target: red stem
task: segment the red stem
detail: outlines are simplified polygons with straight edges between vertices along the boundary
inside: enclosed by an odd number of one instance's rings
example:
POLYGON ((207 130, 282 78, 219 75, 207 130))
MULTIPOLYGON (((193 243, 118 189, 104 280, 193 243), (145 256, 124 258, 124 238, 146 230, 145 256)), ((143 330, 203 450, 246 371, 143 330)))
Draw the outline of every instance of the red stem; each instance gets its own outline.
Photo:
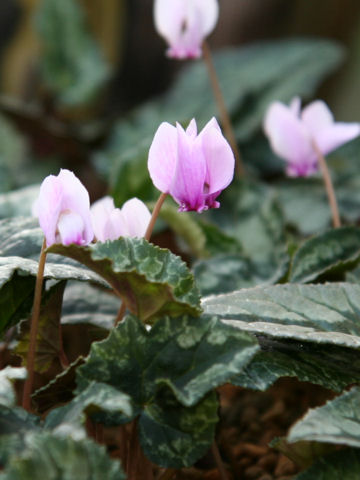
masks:
POLYGON ((44 272, 46 257, 46 240, 44 239, 41 250, 36 281, 32 315, 30 329, 30 338, 29 349, 27 357, 27 378, 24 385, 22 407, 28 411, 31 409, 31 394, 33 386, 35 361, 37 337, 41 304, 42 289, 44 272))

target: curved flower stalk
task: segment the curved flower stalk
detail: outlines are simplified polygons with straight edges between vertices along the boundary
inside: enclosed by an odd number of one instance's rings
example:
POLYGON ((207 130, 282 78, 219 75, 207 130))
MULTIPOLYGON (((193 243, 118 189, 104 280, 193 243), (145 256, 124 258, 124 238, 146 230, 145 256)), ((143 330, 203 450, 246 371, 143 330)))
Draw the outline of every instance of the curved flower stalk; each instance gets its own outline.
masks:
MULTIPOLYGON (((24 385, 22 406, 27 410, 31 410, 31 394, 33 385, 36 347, 41 303, 42 289, 46 257, 46 248, 56 243, 86 245, 93 240, 93 232, 90 215, 90 205, 88 192, 77 177, 69 170, 61 169, 57 176, 51 175, 45 178, 40 187, 39 196, 33 207, 33 213, 38 217, 40 226, 45 236, 41 250, 35 288, 30 330, 30 338, 27 359, 27 378, 24 385)), ((59 353, 60 361, 65 366, 69 364, 62 347, 59 353)))
POLYGON ((179 205, 179 211, 194 211, 201 212, 210 208, 217 208, 221 205, 216 199, 223 189, 227 187, 233 179, 235 159, 229 144, 223 136, 217 122, 214 117, 207 124, 201 132, 197 135, 197 126, 194 118, 190 123, 185 132, 179 123, 175 127, 167 123, 162 123, 156 133, 149 151, 148 166, 151 178, 156 188, 165 194, 170 194, 179 205))
POLYGON ((144 236, 148 225, 150 221, 151 215, 145 204, 137 198, 133 198, 124 203, 122 208, 115 208, 114 202, 111 197, 107 196, 94 203, 91 207, 91 214, 93 229, 97 240, 101 242, 108 240, 115 240, 121 236, 128 237, 138 237, 140 238, 144 236))
POLYGON ((264 122, 264 130, 270 141, 271 147, 276 154, 287 162, 287 175, 294 177, 305 177, 317 173, 319 166, 319 153, 326 155, 337 148, 356 137, 360 134, 360 124, 335 122, 332 113, 323 101, 318 100, 311 103, 301 111, 301 100, 296 96, 289 106, 279 102, 272 103, 267 111, 264 122))
POLYGON ((38 216, 40 226, 45 234, 47 248, 55 243, 85 245, 89 244, 93 238, 93 232, 90 215, 90 205, 88 192, 77 177, 70 171, 62 168, 57 176, 51 175, 45 178, 41 185, 39 195, 33 212, 38 216))
POLYGON ((161 36, 165 38, 169 46, 167 53, 169 57, 181 59, 188 58, 199 58, 202 54, 202 42, 212 31, 217 23, 219 12, 218 0, 155 0, 154 5, 154 20, 156 29, 161 36))

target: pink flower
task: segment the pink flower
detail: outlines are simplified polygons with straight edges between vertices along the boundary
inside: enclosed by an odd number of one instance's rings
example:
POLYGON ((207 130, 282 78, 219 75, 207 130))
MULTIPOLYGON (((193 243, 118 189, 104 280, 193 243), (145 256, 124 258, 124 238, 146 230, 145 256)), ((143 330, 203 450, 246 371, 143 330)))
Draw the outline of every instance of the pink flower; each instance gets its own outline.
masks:
POLYGON ((164 37, 169 45, 167 56, 180 59, 187 58, 196 58, 200 57, 202 53, 201 46, 204 39, 214 28, 217 22, 219 9, 217 0, 155 0, 154 7, 154 16, 155 26, 159 34, 164 37))
POLYGON ((55 243, 85 245, 89 244, 93 238, 93 230, 91 225, 89 196, 87 191, 78 178, 70 171, 62 168, 57 176, 51 175, 45 178, 41 185, 38 199, 35 207, 40 225, 45 235, 47 247, 49 247, 55 243))
POLYGON ((270 141, 273 151, 288 163, 287 174, 294 177, 308 176, 318 171, 318 162, 314 144, 324 156, 360 134, 360 123, 345 123, 335 122, 332 114, 325 103, 319 100, 312 102, 301 111, 300 98, 294 98, 289 107, 279 102, 272 103, 267 111, 264 122, 264 130, 270 141))
POLYGON ((91 217, 96 239, 101 242, 108 240, 114 240, 122 236, 127 237, 138 237, 140 238, 144 236, 148 225, 150 221, 151 215, 145 204, 137 198, 133 198, 124 203, 121 209, 115 207, 112 197, 104 197, 93 204, 91 208, 91 217))
POLYGON ((156 133, 149 151, 148 166, 150 175, 155 187, 164 193, 170 194, 180 206, 179 211, 196 211, 200 212, 209 208, 217 208, 221 205, 215 200, 224 188, 228 186, 232 180, 234 173, 234 155, 228 143, 222 134, 219 125, 214 117, 197 136, 197 125, 193 118, 185 132, 179 123, 175 127, 167 123, 162 123, 156 133))

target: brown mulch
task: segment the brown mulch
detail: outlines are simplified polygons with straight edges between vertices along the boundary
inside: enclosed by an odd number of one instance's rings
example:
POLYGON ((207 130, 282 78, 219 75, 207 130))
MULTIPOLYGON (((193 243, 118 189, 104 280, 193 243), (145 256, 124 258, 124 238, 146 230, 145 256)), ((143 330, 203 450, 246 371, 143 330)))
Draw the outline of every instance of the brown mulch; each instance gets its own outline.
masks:
MULTIPOLYGON (((324 404, 328 399, 333 397, 333 393, 323 388, 289 378, 283 378, 265 392, 250 391, 228 385, 223 386, 219 390, 221 407, 220 414, 220 423, 217 434, 217 441, 229 480, 290 480, 300 471, 299 467, 284 455, 269 446, 269 442, 276 437, 286 436, 288 429, 311 408, 324 404)), ((184 469, 176 474, 173 478, 177 480, 222 480, 212 456, 210 453, 197 463, 196 468, 184 469)))

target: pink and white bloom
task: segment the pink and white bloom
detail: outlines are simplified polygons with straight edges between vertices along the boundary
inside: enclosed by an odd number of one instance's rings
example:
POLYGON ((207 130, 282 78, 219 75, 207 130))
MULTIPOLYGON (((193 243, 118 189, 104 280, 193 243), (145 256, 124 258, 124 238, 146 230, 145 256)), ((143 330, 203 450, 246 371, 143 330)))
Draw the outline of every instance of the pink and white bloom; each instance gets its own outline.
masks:
POLYGON ((264 130, 270 141, 271 147, 276 154, 287 162, 287 175, 294 177, 306 177, 318 171, 318 162, 316 148, 325 155, 358 136, 360 132, 360 123, 349 123, 335 122, 332 113, 324 102, 319 100, 312 102, 301 111, 301 100, 296 96, 289 106, 279 102, 275 102, 271 104, 265 116, 264 123, 264 130))
POLYGON ((221 191, 227 187, 233 179, 235 160, 231 147, 223 136, 216 119, 212 118, 198 135, 197 126, 194 118, 185 131, 178 122, 175 127, 165 122, 160 125, 155 135, 149 151, 148 167, 151 178, 156 188, 164 193, 170 194, 180 206, 179 211, 194 211, 201 212, 210 208, 217 208, 221 205, 216 200, 221 191))
POLYGON ((35 210, 38 217, 40 226, 44 233, 46 240, 47 248, 55 243, 84 245, 89 244, 93 238, 93 231, 90 216, 90 205, 88 192, 78 178, 70 171, 62 168, 57 176, 51 175, 45 178, 40 187, 39 196, 36 203, 35 210))
POLYGON ((201 46, 204 38, 210 34, 217 23, 219 12, 218 0, 155 0, 154 5, 154 20, 156 29, 161 36, 166 40, 169 45, 167 52, 168 57, 181 59, 188 58, 197 58, 201 56, 202 52, 201 46))
POLYGON ((107 196, 94 203, 91 207, 91 211, 92 223, 96 239, 101 242, 108 240, 115 240, 122 236, 127 237, 136 237, 140 238, 144 236, 151 218, 151 214, 145 204, 137 198, 133 198, 124 203, 122 208, 115 208, 114 202, 111 197, 107 196))

